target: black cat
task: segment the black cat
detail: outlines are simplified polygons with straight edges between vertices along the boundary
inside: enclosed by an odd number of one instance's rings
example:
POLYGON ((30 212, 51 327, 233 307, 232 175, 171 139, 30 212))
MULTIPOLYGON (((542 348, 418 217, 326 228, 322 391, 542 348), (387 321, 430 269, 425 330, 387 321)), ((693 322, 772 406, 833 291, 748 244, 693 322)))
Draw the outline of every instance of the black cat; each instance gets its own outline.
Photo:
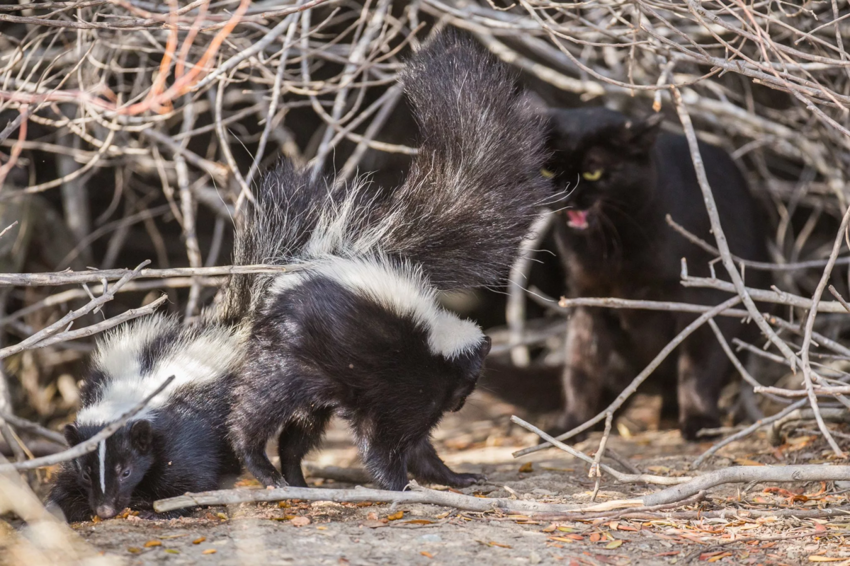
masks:
MULTIPOLYGON (((709 289, 684 288, 680 283, 681 258, 686 258, 691 275, 709 276, 709 262, 713 257, 672 230, 665 221, 665 214, 708 242, 713 242, 708 217, 684 136, 660 133, 660 113, 639 121, 602 108, 549 111, 551 159, 541 173, 552 180, 557 191, 569 190, 561 203, 555 235, 566 271, 569 297, 614 297, 632 299, 677 301, 715 306, 729 296, 709 289)), ((591 308, 576 308, 569 321, 563 379, 566 408, 553 433, 563 433, 593 417, 630 383, 675 334, 696 317, 679 313, 591 308)), ((718 396, 734 369, 708 326, 703 326, 688 338, 656 371, 650 380, 665 385, 666 409, 678 403, 679 426, 685 438, 694 439, 699 429, 719 426, 718 396)), ((716 146, 700 143, 700 150, 732 253, 746 259, 766 261, 765 233, 757 206, 743 176, 728 154, 716 146)), ((743 325, 739 320, 720 317, 716 320, 727 340, 753 330, 751 325, 743 325)), ((746 283, 755 286, 765 285, 765 274, 749 270, 746 283)))

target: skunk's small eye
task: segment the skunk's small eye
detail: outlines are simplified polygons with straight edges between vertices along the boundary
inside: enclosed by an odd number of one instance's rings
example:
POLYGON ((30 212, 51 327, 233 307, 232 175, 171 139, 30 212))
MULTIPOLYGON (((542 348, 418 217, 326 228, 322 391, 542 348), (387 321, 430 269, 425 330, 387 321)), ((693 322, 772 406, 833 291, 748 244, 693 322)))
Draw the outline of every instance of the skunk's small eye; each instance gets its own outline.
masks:
POLYGON ((554 172, 550 170, 545 168, 540 168, 540 173, 544 178, 549 179, 550 179, 554 178, 555 174, 554 172))
POLYGON ((583 172, 581 177, 585 180, 590 181, 596 181, 600 179, 603 173, 603 169, 599 168, 591 172, 583 172))
POLYGON ((120 477, 123 479, 124 479, 128 478, 131 474, 132 471, 131 468, 127 468, 123 470, 120 477))
POLYGON ((87 470, 82 470, 81 472, 81 476, 82 480, 86 483, 90 483, 91 479, 90 474, 87 470))

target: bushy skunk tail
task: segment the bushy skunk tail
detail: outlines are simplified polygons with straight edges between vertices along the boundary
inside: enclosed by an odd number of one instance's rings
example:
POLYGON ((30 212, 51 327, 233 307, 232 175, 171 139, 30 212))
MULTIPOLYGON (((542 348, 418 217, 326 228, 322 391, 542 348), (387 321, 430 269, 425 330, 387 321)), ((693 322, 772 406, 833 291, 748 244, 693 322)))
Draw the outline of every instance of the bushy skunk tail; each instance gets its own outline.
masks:
MULTIPOLYGON (((544 159, 542 122, 516 89, 507 69, 470 38, 450 31, 439 36, 410 60, 401 80, 415 110, 421 131, 421 148, 403 185, 391 191, 377 190, 362 179, 343 184, 321 179, 314 181, 285 162, 268 173, 255 194, 256 200, 236 233, 234 263, 238 265, 299 263, 333 257, 353 258, 377 255, 418 265, 438 289, 454 289, 496 284, 506 274, 516 257, 519 241, 524 237, 549 190, 538 173, 544 159)), ((273 276, 233 276, 219 312, 234 320, 251 310, 273 276)))
POLYGON ((405 183, 393 195, 390 210, 380 219, 381 246, 386 253, 405 257, 422 266, 435 286, 442 289, 463 288, 494 284, 506 275, 516 256, 521 239, 525 236, 549 190, 538 172, 545 158, 541 121, 514 85, 508 69, 471 38, 449 30, 443 33, 413 57, 402 76, 404 88, 414 107, 422 138, 420 149, 405 183))
MULTIPOLYGON (((308 172, 295 170, 289 161, 282 160, 277 166, 266 173, 258 189, 254 191, 255 203, 249 204, 236 227, 232 260, 234 265, 282 265, 297 261, 301 257, 319 219, 322 208, 332 203, 333 192, 322 179, 311 181, 308 172)), ((224 292, 215 310, 217 316, 226 321, 237 322, 252 310, 275 274, 254 274, 250 275, 233 275, 223 288, 224 292)))

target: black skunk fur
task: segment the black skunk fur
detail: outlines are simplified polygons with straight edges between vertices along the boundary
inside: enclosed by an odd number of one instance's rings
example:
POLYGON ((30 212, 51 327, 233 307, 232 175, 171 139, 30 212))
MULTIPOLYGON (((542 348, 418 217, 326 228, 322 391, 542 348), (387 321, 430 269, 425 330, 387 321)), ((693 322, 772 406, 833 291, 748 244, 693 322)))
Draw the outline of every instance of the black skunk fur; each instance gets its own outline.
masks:
POLYGON ((237 263, 303 264, 299 270, 274 276, 245 277, 228 289, 226 309, 238 312, 250 301, 254 313, 244 364, 237 378, 230 429, 236 452, 255 477, 266 485, 306 485, 299 465, 304 455, 319 442, 328 421, 335 412, 350 422, 366 466, 381 487, 400 491, 408 483, 407 470, 420 480, 456 486, 470 485, 479 476, 452 472, 437 455, 428 438, 445 411, 459 410, 474 387, 491 343, 476 326, 439 307, 436 290, 494 284, 507 271, 548 187, 536 173, 543 161, 543 129, 509 79, 506 70, 469 38, 445 32, 413 58, 402 80, 421 124, 422 146, 405 183, 394 191, 375 191, 362 182, 332 185, 323 180, 313 182, 284 163, 269 174, 256 195, 257 204, 236 236, 235 253, 237 263), (266 441, 279 431, 280 473, 265 454, 266 441))
POLYGON ((59 507, 69 521, 89 520, 95 514, 104 519, 112 517, 127 507, 141 510, 150 516, 153 501, 186 493, 217 489, 225 476, 239 473, 239 463, 226 438, 225 420, 230 408, 230 392, 233 373, 239 362, 239 337, 232 328, 211 324, 185 329, 173 318, 153 316, 124 326, 108 334, 100 341, 93 359, 93 368, 83 390, 83 404, 75 423, 66 426, 65 437, 72 446, 90 438, 157 388, 168 377, 174 374, 175 380, 120 430, 99 445, 97 450, 64 465, 59 472, 49 498, 50 503, 59 507))
MULTIPOLYGON (((682 287, 680 283, 681 258, 686 258, 690 275, 708 277, 712 256, 673 231, 665 222, 665 214, 705 241, 713 241, 709 220, 684 136, 660 133, 661 114, 637 121, 603 108, 550 111, 550 147, 554 153, 543 173, 554 180, 555 190, 569 194, 562 202, 562 220, 556 222, 556 235, 567 276, 569 297, 611 297, 717 305, 727 297, 720 291, 682 287)), ((566 364, 563 378, 566 406, 560 424, 550 432, 562 434, 599 413, 695 315, 663 312, 577 308, 570 318, 566 344, 566 364)), ((678 404, 680 429, 685 437, 693 440, 700 429, 719 426, 718 398, 734 369, 707 325, 693 333, 653 375, 653 381, 665 388, 668 410, 678 404)), ((702 142, 699 147, 732 253, 749 260, 768 260, 761 214, 738 167, 724 150, 702 142)), ((716 320, 727 340, 753 330, 753 326, 729 318, 716 320)), ((768 285, 764 272, 747 271, 747 284, 757 287, 768 285)))

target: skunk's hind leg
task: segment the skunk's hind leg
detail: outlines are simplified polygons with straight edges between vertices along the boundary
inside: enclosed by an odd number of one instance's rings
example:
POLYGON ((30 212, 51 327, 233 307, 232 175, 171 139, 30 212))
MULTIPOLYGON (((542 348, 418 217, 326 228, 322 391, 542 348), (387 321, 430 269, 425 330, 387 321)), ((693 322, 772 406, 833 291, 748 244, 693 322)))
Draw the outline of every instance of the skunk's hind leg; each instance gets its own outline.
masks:
POLYGON ((278 441, 278 449, 281 471, 288 485, 298 487, 308 487, 301 468, 301 461, 308 452, 319 444, 325 429, 333 413, 332 408, 322 408, 294 418, 284 425, 278 441))
POLYGON ((276 470, 266 454, 266 443, 282 422, 287 422, 287 415, 280 413, 279 407, 272 407, 279 410, 264 411, 264 407, 258 407, 249 401, 238 400, 232 409, 228 424, 231 443, 233 450, 241 462, 256 479, 265 486, 282 487, 287 485, 282 474, 276 470))
POLYGON ((234 436, 234 449, 240 460, 254 477, 263 485, 269 487, 283 487, 287 485, 282 474, 272 464, 265 451, 266 440, 263 436, 250 438, 238 431, 234 436))
POLYGON ((485 479, 484 475, 471 473, 457 473, 451 470, 439 457, 429 439, 425 438, 411 448, 408 458, 408 467, 416 479, 423 482, 444 485, 454 487, 466 487, 472 484, 485 479))

